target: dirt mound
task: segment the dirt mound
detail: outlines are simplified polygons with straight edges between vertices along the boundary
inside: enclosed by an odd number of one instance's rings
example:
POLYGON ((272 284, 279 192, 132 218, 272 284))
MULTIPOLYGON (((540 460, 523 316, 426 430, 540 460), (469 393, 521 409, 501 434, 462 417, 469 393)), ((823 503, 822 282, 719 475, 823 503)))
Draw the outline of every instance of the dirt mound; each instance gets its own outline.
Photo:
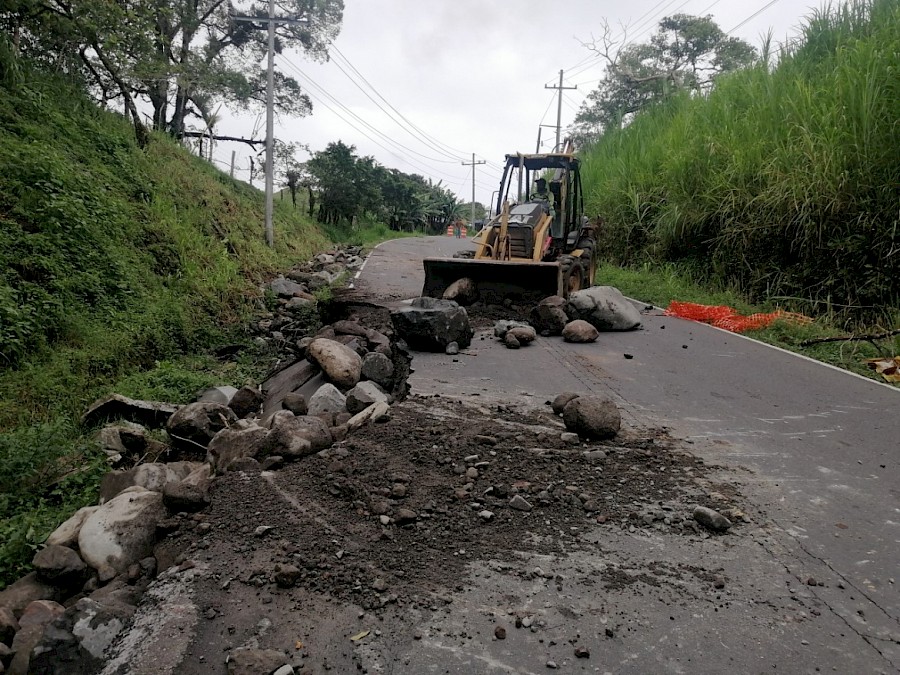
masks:
POLYGON ((188 557, 205 549, 217 578, 230 579, 259 587, 295 585, 373 610, 415 596, 445 593, 464 581, 469 562, 482 559, 515 561, 518 551, 557 553, 579 547, 584 534, 597 527, 652 528, 673 533, 698 533, 688 507, 706 500, 695 479, 704 469, 702 461, 679 450, 663 429, 621 436, 612 442, 577 445, 551 412, 474 409, 436 397, 416 398, 392 409, 392 418, 324 452, 271 473, 229 473, 215 484, 209 513, 184 528, 183 546, 193 541, 188 557), (197 527, 204 536, 197 542, 197 527))

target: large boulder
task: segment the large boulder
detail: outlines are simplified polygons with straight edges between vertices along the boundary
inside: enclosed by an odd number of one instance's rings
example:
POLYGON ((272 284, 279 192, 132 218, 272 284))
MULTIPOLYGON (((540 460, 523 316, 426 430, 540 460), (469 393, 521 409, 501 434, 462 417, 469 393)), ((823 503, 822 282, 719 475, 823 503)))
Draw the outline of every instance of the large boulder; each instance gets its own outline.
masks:
POLYGON ((118 573, 126 572, 129 566, 150 555, 155 542, 157 525, 166 515, 161 494, 136 486, 129 488, 103 505, 89 516, 81 528, 78 539, 79 549, 85 562, 98 571, 102 580, 109 580, 118 573))
POLYGON ((90 426, 106 419, 123 419, 154 427, 158 427, 164 425, 171 415, 178 410, 178 406, 170 403, 138 400, 128 398, 119 394, 112 394, 94 402, 82 416, 81 421, 83 425, 90 426))
POLYGON ((466 310, 453 301, 426 297, 413 299, 410 306, 395 310, 390 315, 395 330, 412 348, 427 351, 444 352, 448 344, 455 342, 462 348, 468 347, 474 334, 466 310))
POLYGON ((394 373, 394 365, 390 358, 384 354, 373 352, 366 355, 363 360, 361 374, 364 379, 372 381, 384 388, 390 388, 394 373))
POLYGON ((30 666, 32 672, 50 675, 93 675, 101 670, 105 661, 105 652, 126 625, 135 611, 135 607, 126 603, 110 601, 100 602, 92 598, 82 598, 46 627, 42 636, 32 651, 30 666))
POLYGON ((619 331, 632 330, 641 326, 641 320, 640 313, 634 305, 626 299, 618 289, 610 286, 596 286, 572 293, 569 297, 565 307, 566 313, 570 319, 581 319, 587 321, 601 331, 619 331))
POLYGON ((28 675, 39 671, 35 670, 30 663, 32 652, 41 639, 47 626, 53 622, 56 618, 64 614, 65 608, 57 603, 44 600, 40 600, 31 603, 27 606, 20 619, 20 630, 16 633, 11 646, 14 653, 8 672, 12 675, 28 675))
POLYGON ((333 440, 330 429, 319 417, 304 416, 298 417, 287 411, 279 411, 273 415, 270 421, 271 428, 267 441, 267 454, 281 456, 287 458, 298 458, 313 454, 331 446, 333 440))
POLYGON ((5 607, 12 611, 15 616, 19 617, 27 606, 32 602, 38 600, 60 600, 60 590, 56 587, 40 580, 35 572, 31 572, 8 586, 0 592, 0 607, 5 607))
POLYGON ((224 404, 212 402, 196 402, 184 406, 171 416, 167 424, 167 429, 173 440, 173 446, 189 454, 205 456, 205 449, 214 436, 224 428, 237 421, 237 417, 233 411, 224 404))
POLYGON ((305 286, 289 279, 287 279, 282 275, 280 275, 269 284, 270 288, 273 293, 279 297, 284 298, 291 298, 298 294, 305 295, 307 290, 305 286))
POLYGON ((621 426, 621 414, 615 403, 607 397, 592 395, 581 395, 568 402, 563 409, 563 420, 567 429, 585 438, 596 439, 608 439, 616 436, 621 426))
POLYGON ((531 323, 539 333, 550 335, 560 335, 569 320, 565 311, 565 306, 566 302, 564 298, 554 295, 543 299, 531 310, 530 317, 531 323))
POLYGON ((469 305, 475 302, 478 298, 478 290, 474 280, 468 277, 463 277, 450 284, 442 295, 443 299, 456 301, 459 305, 469 305))
POLYGON ((389 398, 386 392, 377 384, 371 381, 363 381, 358 384, 352 389, 348 393, 346 400, 346 410, 353 415, 356 415, 375 403, 380 402, 389 403, 389 398))
POLYGON ((307 349, 307 358, 318 365, 322 370, 328 380, 337 386, 346 389, 354 386, 360 379, 361 375, 362 359, 354 350, 334 340, 326 338, 317 338, 310 343, 307 349))
POLYGON ((101 481, 100 492, 100 499, 101 503, 108 501, 129 487, 137 486, 160 493, 168 483, 178 483, 198 467, 201 463, 195 462, 180 461, 167 463, 152 463, 142 464, 127 471, 111 471, 104 475, 101 481))
POLYGON ((202 391, 197 398, 197 401, 206 402, 211 402, 220 403, 227 406, 238 391, 235 387, 228 385, 221 385, 210 387, 202 391))
POLYGON ((71 547, 76 547, 79 532, 84 522, 88 516, 99 508, 98 506, 87 506, 80 509, 68 519, 56 528, 49 536, 45 542, 49 545, 56 545, 71 547))
POLYGON ((232 462, 243 457, 258 458, 265 450, 269 429, 242 420, 233 426, 219 431, 207 447, 207 460, 218 473, 223 473, 232 462))
POLYGON ((289 663, 289 659, 284 652, 270 649, 246 648, 238 648, 231 651, 226 658, 226 666, 228 675, 269 675, 277 671, 283 666, 289 663))
POLYGON ((0 644, 10 645, 15 634, 20 628, 16 617, 12 610, 7 607, 0 606, 0 644))
POLYGON ((577 319, 566 324, 562 332, 562 336, 565 342, 580 343, 587 343, 594 342, 599 336, 599 332, 595 326, 585 320, 577 319))
POLYGON ((524 322, 512 320, 499 320, 495 322, 493 329, 494 336, 502 340, 511 329, 519 327, 525 327, 530 328, 529 324, 524 322))
POLYGON ((84 583, 87 570, 87 566, 78 554, 73 549, 63 546, 50 544, 41 549, 33 558, 32 563, 40 579, 64 588, 73 588, 84 583))
POLYGON ((259 411, 264 399, 263 395, 256 387, 244 386, 236 392, 230 400, 228 404, 237 417, 242 418, 246 417, 259 411))
POLYGON ((327 383, 317 389, 315 393, 309 398, 307 414, 311 415, 330 414, 335 414, 347 411, 346 402, 346 397, 333 384, 327 383))

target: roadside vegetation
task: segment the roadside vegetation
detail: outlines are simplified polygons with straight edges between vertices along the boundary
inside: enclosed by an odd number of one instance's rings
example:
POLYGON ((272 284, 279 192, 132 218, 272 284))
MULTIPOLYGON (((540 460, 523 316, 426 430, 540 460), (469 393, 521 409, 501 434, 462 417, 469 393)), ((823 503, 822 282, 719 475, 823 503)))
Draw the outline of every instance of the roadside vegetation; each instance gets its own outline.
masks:
MULTIPOLYGON (((608 125, 583 154, 588 211, 606 219, 599 246, 606 261, 639 272, 647 281, 624 286, 622 291, 657 303, 698 298, 687 288, 730 289, 733 306, 769 309, 779 307, 820 319, 793 337, 783 328, 771 329, 760 336, 788 345, 805 331, 869 333, 897 327, 900 320, 900 214, 897 209, 900 168, 900 85, 896 56, 900 49, 900 5, 894 0, 865 0, 832 7, 812 14, 799 41, 775 53, 768 44, 754 65, 717 77, 710 90, 672 89, 635 113, 621 109, 619 123, 608 125), (692 283, 658 288, 653 285, 678 278, 692 283)), ((863 342, 821 346, 803 353, 851 367, 873 346, 863 342)), ((900 351, 895 341, 886 340, 878 347, 893 356, 900 351)))
POLYGON ((24 568, 40 541, 73 510, 96 499, 96 487, 106 463, 78 421, 87 404, 113 390, 130 396, 186 402, 205 386, 226 382, 238 385, 258 375, 253 359, 226 366, 209 355, 216 345, 248 341, 241 328, 263 298, 257 287, 263 280, 329 246, 329 238, 288 201, 275 203, 275 250, 268 249, 263 240, 263 200, 260 192, 223 174, 164 135, 151 135, 144 149, 137 147, 132 127, 120 116, 99 110, 77 86, 13 60, 6 63, 0 89, 0 451, 0 588, 24 568))

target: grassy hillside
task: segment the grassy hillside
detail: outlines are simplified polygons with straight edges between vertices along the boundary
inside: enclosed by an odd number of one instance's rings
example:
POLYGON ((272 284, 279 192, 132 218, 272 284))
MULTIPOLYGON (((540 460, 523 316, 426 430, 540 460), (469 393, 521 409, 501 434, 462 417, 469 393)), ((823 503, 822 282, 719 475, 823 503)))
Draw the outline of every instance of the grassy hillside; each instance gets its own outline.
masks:
POLYGON ((73 85, 37 72, 19 71, 14 81, 5 67, 0 84, 0 588, 22 569, 34 546, 69 512, 95 498, 94 490, 104 462, 77 422, 87 403, 110 391, 183 400, 214 379, 241 384, 241 368, 216 374, 217 363, 202 356, 210 347, 242 337, 233 333, 258 297, 257 282, 328 245, 327 238, 286 201, 276 204, 276 250, 267 249, 262 238, 263 200, 260 192, 234 180, 160 136, 143 151, 135 146, 132 129, 121 117, 98 109, 73 85))
POLYGON ((682 96, 640 115, 625 129, 610 131, 584 155, 588 209, 608 219, 602 246, 608 259, 624 265, 677 262, 697 278, 733 288, 752 301, 772 301, 808 314, 842 314, 846 320, 888 324, 896 323, 900 301, 900 217, 897 207, 900 190, 900 84, 897 56, 900 51, 900 4, 894 0, 868 0, 817 14, 806 28, 802 43, 781 55, 776 66, 765 63, 721 79, 709 97, 682 96))

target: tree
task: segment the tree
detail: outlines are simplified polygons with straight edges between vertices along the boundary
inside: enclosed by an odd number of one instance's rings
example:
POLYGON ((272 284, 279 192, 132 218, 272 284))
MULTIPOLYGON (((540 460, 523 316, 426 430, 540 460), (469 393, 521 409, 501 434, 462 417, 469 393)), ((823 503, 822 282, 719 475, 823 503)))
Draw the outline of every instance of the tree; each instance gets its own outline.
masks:
MULTIPOLYGON (((181 137, 188 117, 200 117, 219 103, 235 110, 261 106, 265 101, 265 71, 259 67, 267 50, 267 3, 254 1, 236 7, 225 0, 9 0, 14 10, 0 13, 5 22, 24 27, 33 42, 29 44, 40 58, 72 64, 71 54, 76 54, 83 77, 101 104, 121 99, 140 139, 144 128, 135 101, 146 100, 153 106, 152 127, 181 137), (261 17, 260 23, 236 22, 233 14, 261 17)), ((306 24, 277 24, 276 52, 294 47, 315 60, 326 60, 328 43, 338 34, 343 16, 343 0, 280 0, 275 14, 309 19, 306 24)), ((311 113, 312 103, 295 80, 277 71, 275 75, 275 107, 278 112, 299 116, 311 113)))
POLYGON ((610 26, 605 22, 601 36, 584 45, 605 60, 605 72, 598 87, 590 93, 576 116, 574 136, 580 145, 599 135, 603 129, 622 124, 636 113, 648 106, 663 100, 672 93, 686 90, 698 94, 708 91, 720 74, 751 65, 756 57, 756 50, 745 41, 725 35, 711 18, 678 14, 661 20, 657 31, 647 43, 627 44, 627 29, 620 40, 613 40, 610 26))

